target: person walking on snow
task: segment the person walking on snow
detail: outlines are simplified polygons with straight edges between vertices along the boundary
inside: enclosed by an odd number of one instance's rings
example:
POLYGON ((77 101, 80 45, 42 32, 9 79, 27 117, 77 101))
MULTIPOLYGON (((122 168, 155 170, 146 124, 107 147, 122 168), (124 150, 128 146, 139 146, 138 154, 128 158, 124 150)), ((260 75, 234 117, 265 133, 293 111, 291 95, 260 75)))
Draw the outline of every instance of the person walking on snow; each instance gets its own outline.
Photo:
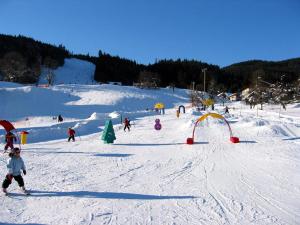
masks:
POLYGON ((7 161, 7 166, 8 172, 2 184, 2 189, 5 194, 7 194, 7 189, 11 183, 13 178, 14 179, 15 179, 20 187, 22 192, 27 193, 24 185, 24 181, 21 174, 21 170, 22 170, 24 175, 26 175, 26 169, 25 164, 23 160, 20 155, 20 149, 18 148, 14 148, 9 154, 10 158, 7 161))
POLYGON ((129 118, 125 118, 124 121, 124 126, 125 124, 124 129, 125 132, 127 127, 128 131, 130 131, 130 120, 127 119, 129 118))
POLYGON ((225 108, 225 114, 228 113, 229 115, 229 109, 227 105, 225 108))
POLYGON ((12 151, 14 147, 13 144, 13 143, 17 141, 17 139, 15 135, 11 132, 10 131, 6 134, 5 138, 6 144, 4 148, 4 151, 5 153, 8 148, 9 146, 12 151))
POLYGON ((75 130, 70 127, 68 129, 68 133, 69 137, 68 138, 68 142, 70 142, 71 138, 74 143, 75 141, 75 132, 76 134, 75 130))

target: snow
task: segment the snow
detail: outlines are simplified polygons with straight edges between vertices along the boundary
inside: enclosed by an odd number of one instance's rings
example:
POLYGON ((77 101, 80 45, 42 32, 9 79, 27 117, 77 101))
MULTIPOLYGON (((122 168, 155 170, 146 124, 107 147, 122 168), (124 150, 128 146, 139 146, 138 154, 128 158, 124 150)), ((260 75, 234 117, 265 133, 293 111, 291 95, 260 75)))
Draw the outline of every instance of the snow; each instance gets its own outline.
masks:
MULTIPOLYGON (((24 196, 14 181, 7 191, 12 193, 8 196, 0 196, 0 224, 210 224, 299 224, 300 218, 300 104, 288 105, 286 112, 275 105, 264 106, 264 110, 251 109, 240 102, 228 103, 230 115, 224 115, 229 122, 235 136, 240 137, 240 143, 236 144, 229 143, 229 132, 227 127, 222 121, 210 118, 200 123, 195 132, 195 144, 189 145, 185 144, 187 138, 192 136, 194 123, 198 117, 205 114, 189 107, 188 90, 174 89, 146 90, 133 87, 106 84, 98 85, 92 83, 90 79, 93 72, 89 63, 71 59, 64 66, 58 69, 61 73, 54 86, 47 88, 0 82, 1 118, 11 121, 18 132, 25 130, 29 132, 28 144, 22 145, 22 155, 27 167, 27 174, 24 178, 26 186, 31 192, 31 196, 24 196), (106 119, 112 119, 117 140, 112 144, 105 144, 100 140, 106 119), (165 115, 160 115, 151 110, 156 102, 162 102, 166 105, 165 115), (132 122, 131 132, 124 132, 120 121, 128 116, 132 122), (76 141, 67 143, 67 127, 73 127, 76 132, 76 141), (73 84, 72 74, 67 71, 80 71, 87 71, 73 84), (176 117, 176 111, 179 105, 186 106, 186 113, 176 117), (155 121, 158 117, 163 128, 159 131, 154 129, 155 121), (64 120, 61 124, 54 118, 61 114, 64 120)), ((0 154, 0 173, 3 180, 6 173, 6 164, 7 154, 0 154)), ((224 114, 224 106, 218 103, 215 107, 215 113, 224 114)), ((4 140, 4 130, 0 127, 0 140, 4 140)))
MULTIPOLYGON (((69 58, 71 59, 65 59, 64 64, 62 67, 60 67, 53 71, 55 76, 54 81, 55 84, 91 84, 95 83, 93 78, 95 69, 95 65, 91 63, 86 61, 73 58, 69 58)), ((39 84, 47 84, 47 82, 46 77, 49 71, 47 68, 43 68, 42 71, 39 82, 39 84)))

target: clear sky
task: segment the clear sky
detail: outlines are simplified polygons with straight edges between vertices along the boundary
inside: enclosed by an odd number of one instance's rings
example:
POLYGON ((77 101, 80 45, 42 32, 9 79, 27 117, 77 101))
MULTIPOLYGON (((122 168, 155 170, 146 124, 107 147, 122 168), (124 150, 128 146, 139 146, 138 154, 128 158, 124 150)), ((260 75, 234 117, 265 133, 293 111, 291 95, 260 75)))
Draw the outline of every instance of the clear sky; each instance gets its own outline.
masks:
POLYGON ((272 60, 281 60, 291 58, 300 57, 300 0, 163 0, 12 0, 0 0, 0 33, 15 35, 21 34, 44 42, 57 45, 62 44, 69 50, 74 53, 97 55, 99 50, 114 55, 134 60, 144 64, 154 63, 156 59, 193 59, 221 66, 225 66, 230 64, 253 59, 272 60))

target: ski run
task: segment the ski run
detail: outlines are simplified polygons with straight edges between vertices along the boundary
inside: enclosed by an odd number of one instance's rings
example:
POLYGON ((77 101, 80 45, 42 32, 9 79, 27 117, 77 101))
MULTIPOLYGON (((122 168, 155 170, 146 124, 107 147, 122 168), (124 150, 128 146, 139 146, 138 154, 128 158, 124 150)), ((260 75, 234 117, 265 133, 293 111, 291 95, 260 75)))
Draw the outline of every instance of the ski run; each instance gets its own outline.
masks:
MULTIPOLYGON (((10 120, 19 133, 24 130, 28 132, 27 144, 21 145, 21 155, 27 167, 27 173, 24 177, 25 185, 31 195, 27 196, 22 193, 14 180, 8 189, 9 194, 0 196, 0 224, 124 224, 178 224, 182 225, 259 224, 300 224, 300 104, 290 104, 285 111, 274 105, 266 105, 264 110, 252 109, 240 102, 229 102, 225 103, 229 108, 229 114, 224 115, 224 105, 216 104, 214 112, 223 115, 231 126, 234 136, 239 137, 240 143, 233 144, 229 140, 229 130, 222 120, 207 118, 195 128, 195 143, 191 145, 186 144, 186 139, 191 137, 195 121, 202 115, 210 111, 200 112, 190 107, 188 90, 163 88, 158 90, 148 90, 132 87, 106 84, 96 85, 90 80, 93 66, 78 60, 71 59, 65 63, 69 66, 75 65, 78 73, 61 68, 56 72, 59 82, 47 88, 0 82, 0 119, 10 120), (116 139, 113 144, 106 144, 101 139, 105 121, 112 119, 116 139), (166 107, 165 114, 161 115, 151 110, 156 102, 162 102, 166 107), (124 132, 121 121, 127 116, 131 121, 131 130, 124 132), (76 131, 75 142, 68 142, 67 130, 70 126, 76 131), (86 80, 79 80, 70 84, 72 76, 83 77, 77 74, 86 71, 86 80), (176 118, 176 111, 180 105, 186 106, 186 111, 176 118), (156 119, 160 119, 161 130, 154 129, 156 119), (59 123, 54 118, 60 114, 64 117, 64 121, 59 123)), ((9 155, 1 153, 0 162, 1 183, 7 174, 6 161, 9 155)), ((5 145, 4 141, 5 129, 0 129, 1 146, 5 145)))

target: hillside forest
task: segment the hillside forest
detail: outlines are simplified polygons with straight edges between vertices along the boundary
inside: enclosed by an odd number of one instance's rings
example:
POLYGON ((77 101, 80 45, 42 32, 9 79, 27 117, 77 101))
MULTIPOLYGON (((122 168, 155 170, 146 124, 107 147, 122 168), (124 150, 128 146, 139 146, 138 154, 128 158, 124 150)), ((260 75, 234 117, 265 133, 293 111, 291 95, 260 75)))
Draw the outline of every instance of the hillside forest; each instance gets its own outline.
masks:
POLYGON ((300 66, 300 58, 289 59, 275 62, 273 61, 253 60, 237 63, 221 68, 219 66, 196 60, 176 59, 161 59, 152 64, 147 65, 139 64, 135 61, 108 54, 99 50, 98 56, 93 56, 81 54, 74 54, 66 49, 62 44, 58 46, 40 42, 28 37, 20 36, 15 36, 0 34, 0 80, 28 84, 35 84, 38 82, 42 67, 48 68, 50 73, 58 67, 64 65, 64 58, 76 58, 88 61, 96 65, 94 80, 99 83, 114 82, 120 82, 124 85, 142 84, 148 88, 170 87, 185 88, 201 91, 205 91, 215 95, 225 92, 240 92, 249 87, 252 91, 248 100, 252 97, 257 102, 263 102, 275 95, 283 95, 290 101, 299 100, 300 66))

